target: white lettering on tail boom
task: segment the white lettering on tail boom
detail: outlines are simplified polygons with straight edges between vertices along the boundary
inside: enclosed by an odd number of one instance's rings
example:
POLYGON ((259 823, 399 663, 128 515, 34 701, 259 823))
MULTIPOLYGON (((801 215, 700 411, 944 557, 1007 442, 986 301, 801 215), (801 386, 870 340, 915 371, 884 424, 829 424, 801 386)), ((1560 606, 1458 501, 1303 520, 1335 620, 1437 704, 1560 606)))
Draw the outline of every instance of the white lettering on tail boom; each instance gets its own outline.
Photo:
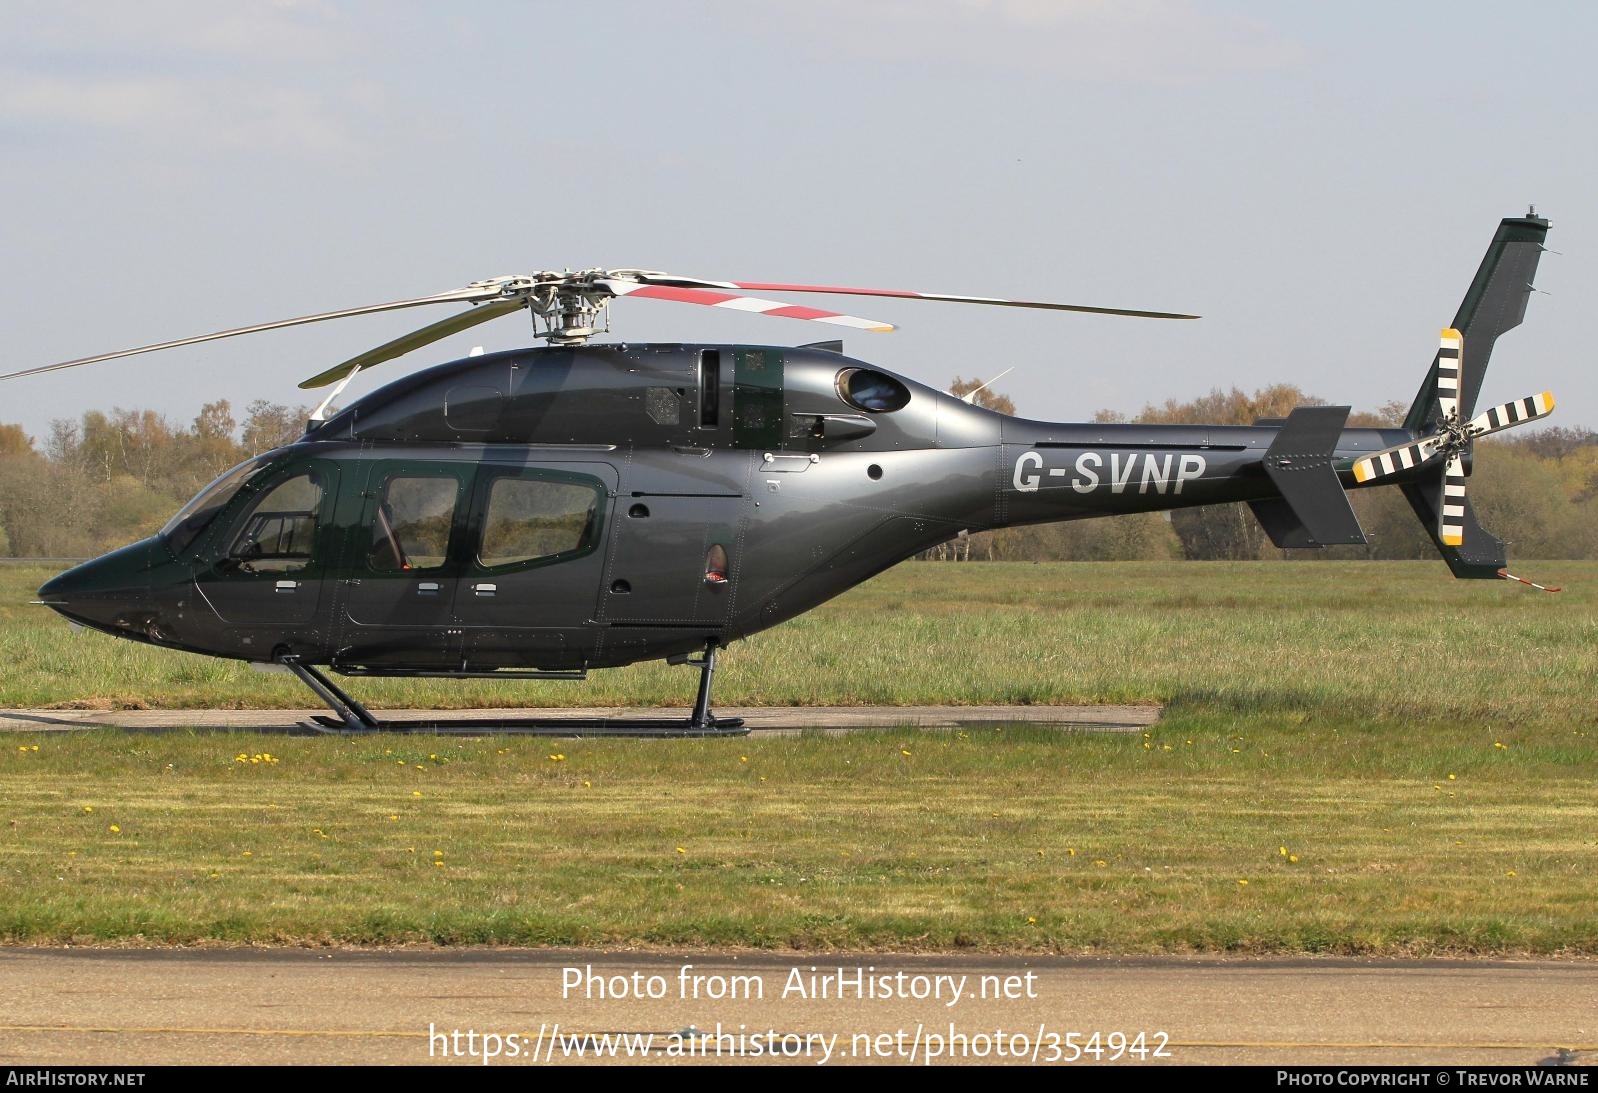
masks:
POLYGON ((1106 456, 1100 452, 1090 450, 1079 453, 1069 467, 1049 467, 1044 454, 1027 450, 1016 459, 1012 483, 1019 492, 1036 492, 1046 477, 1063 477, 1070 473, 1069 484, 1076 493, 1089 494, 1105 485, 1111 493, 1135 492, 1141 494, 1152 492, 1180 495, 1186 482, 1203 477, 1208 461, 1201 455, 1191 453, 1111 452, 1108 457, 1107 479, 1101 472, 1106 470, 1106 456))

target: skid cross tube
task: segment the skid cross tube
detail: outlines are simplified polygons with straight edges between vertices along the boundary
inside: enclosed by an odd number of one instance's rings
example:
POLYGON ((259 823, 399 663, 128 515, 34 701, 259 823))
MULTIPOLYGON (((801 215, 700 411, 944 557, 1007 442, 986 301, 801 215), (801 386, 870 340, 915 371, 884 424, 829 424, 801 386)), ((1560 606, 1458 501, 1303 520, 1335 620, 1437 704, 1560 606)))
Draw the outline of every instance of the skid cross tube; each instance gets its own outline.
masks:
POLYGON ((393 732, 402 733, 417 732, 470 735, 511 734, 570 737, 579 736, 660 737, 741 736, 749 733, 742 718, 718 718, 709 711, 710 686, 714 670, 716 642, 710 641, 703 659, 682 661, 700 666, 701 674, 693 714, 688 719, 608 717, 590 718, 477 718, 381 721, 318 669, 292 655, 281 656, 278 661, 304 683, 329 707, 335 717, 313 716, 314 727, 323 731, 351 733, 393 732))

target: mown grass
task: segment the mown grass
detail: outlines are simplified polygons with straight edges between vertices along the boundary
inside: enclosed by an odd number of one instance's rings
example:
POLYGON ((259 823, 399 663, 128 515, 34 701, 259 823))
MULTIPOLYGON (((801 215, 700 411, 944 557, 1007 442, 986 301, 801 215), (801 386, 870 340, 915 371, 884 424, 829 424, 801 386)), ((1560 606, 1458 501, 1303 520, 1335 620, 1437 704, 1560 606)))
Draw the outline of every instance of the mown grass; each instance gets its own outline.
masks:
MULTIPOLYGON (((734 647, 718 680, 718 704, 1165 701, 1168 713, 1147 736, 1061 734, 1034 728, 707 741, 276 737, 247 735, 15 734, 0 745, 0 937, 11 941, 578 944, 1133 952, 1598 953, 1598 797, 1598 628, 1592 562, 1543 567, 1573 586, 1559 597, 1501 584, 1453 582, 1434 564, 903 566, 818 612, 734 647)), ((66 631, 13 604, 29 581, 0 570, 4 707, 79 701, 304 706, 299 690, 221 665, 66 631)), ((693 679, 685 671, 640 666, 563 687, 360 686, 389 705, 525 703, 682 704, 693 679)))

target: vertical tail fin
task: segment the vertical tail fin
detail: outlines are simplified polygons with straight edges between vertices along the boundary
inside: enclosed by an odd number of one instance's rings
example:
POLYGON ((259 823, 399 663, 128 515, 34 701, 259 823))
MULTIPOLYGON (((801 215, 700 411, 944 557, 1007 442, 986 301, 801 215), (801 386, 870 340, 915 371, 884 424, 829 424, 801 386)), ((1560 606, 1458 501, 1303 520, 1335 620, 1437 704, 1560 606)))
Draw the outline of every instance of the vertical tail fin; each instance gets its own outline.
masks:
MULTIPOLYGON (((1522 322, 1550 222, 1531 211, 1525 217, 1505 218, 1501 223, 1403 424, 1416 437, 1429 437, 1449 425, 1457 427, 1472 416, 1496 339, 1522 322), (1457 347, 1450 358, 1447 334, 1462 336, 1467 353, 1461 365, 1457 347), (1455 371, 1454 398, 1449 398, 1448 370, 1455 371)), ((1401 485, 1401 489, 1455 577, 1497 579, 1506 561, 1504 543, 1482 528, 1462 487, 1470 456, 1468 446, 1430 469, 1422 479, 1401 485)))
MULTIPOLYGON (((1458 408, 1461 419, 1471 418, 1496 339, 1522 322, 1550 222, 1529 212, 1526 217, 1506 218, 1501 223, 1451 325, 1469 346, 1470 360, 1458 389, 1458 408)), ((1417 434, 1428 435, 1443 421, 1437 396, 1440 350, 1405 420, 1404 427, 1417 434)))

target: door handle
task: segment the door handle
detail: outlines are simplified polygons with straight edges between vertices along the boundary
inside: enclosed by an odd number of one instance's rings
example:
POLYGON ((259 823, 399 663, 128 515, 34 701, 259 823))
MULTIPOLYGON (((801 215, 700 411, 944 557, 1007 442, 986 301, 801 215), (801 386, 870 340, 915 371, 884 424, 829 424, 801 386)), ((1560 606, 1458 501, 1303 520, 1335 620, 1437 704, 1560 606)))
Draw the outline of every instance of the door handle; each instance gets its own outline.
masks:
POLYGON ((436 582, 423 582, 417 585, 417 592, 419 596, 427 597, 437 595, 440 589, 440 585, 436 582))
POLYGON ((278 580, 275 585, 275 593, 294 593, 299 586, 299 582, 287 580, 278 580))
POLYGON ((480 597, 492 597, 496 595, 497 591, 497 585, 492 583, 480 583, 472 586, 475 594, 480 597))

